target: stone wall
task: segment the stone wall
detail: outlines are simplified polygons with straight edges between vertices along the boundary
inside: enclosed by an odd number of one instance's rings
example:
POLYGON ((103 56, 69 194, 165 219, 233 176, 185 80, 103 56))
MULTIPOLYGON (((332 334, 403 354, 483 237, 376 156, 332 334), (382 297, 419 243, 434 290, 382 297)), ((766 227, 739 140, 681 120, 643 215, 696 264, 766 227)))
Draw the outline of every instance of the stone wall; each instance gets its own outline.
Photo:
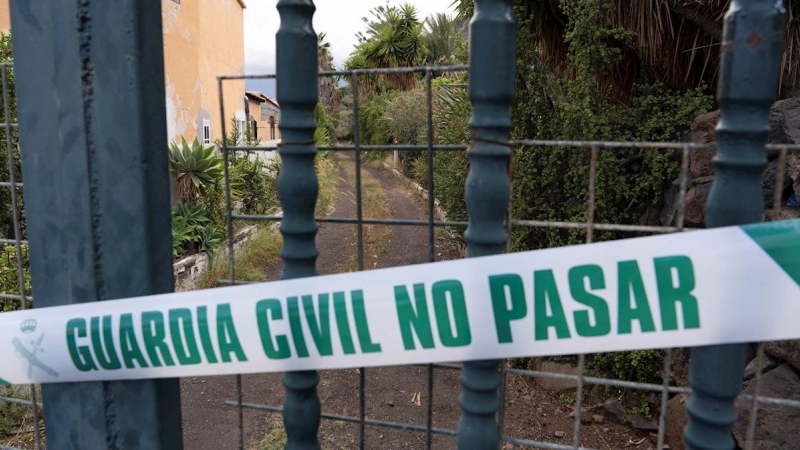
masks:
MULTIPOLYGON (((197 278, 204 272, 208 265, 210 256, 207 253, 203 252, 188 256, 174 263, 173 267, 176 292, 186 291, 194 289, 197 278)), ((257 229, 257 226, 250 226, 238 231, 234 237, 234 249, 236 250, 246 243, 257 229)))
MULTIPOLYGON (((772 218, 772 209, 774 204, 778 165, 778 151, 771 151, 767 153, 769 163, 764 173, 762 183, 765 207, 764 220, 774 220, 794 218, 800 218, 800 209, 789 202, 790 195, 800 196, 800 151, 788 152, 784 182, 779 188, 781 195, 781 217, 772 218)), ((714 177, 712 159, 715 153, 714 149, 698 149, 692 151, 689 164, 690 182, 687 192, 685 222, 686 227, 701 228, 705 226, 706 203, 714 177)), ((770 112, 771 130, 767 142, 771 144, 800 144, 800 96, 775 102, 770 112)), ((698 143, 709 143, 717 141, 715 129, 721 113, 717 110, 696 118, 691 127, 691 141, 698 143)), ((665 207, 661 210, 660 221, 663 226, 675 225, 679 185, 677 180, 665 195, 665 207)))
MULTIPOLYGON (((759 371, 756 355, 756 344, 750 345, 742 385, 743 394, 754 394, 756 373, 761 372, 759 396, 800 400, 800 341, 766 342, 763 364, 759 371)), ((787 155, 784 182, 776 187, 778 170, 778 152, 771 151, 766 154, 769 163, 763 174, 762 183, 765 207, 764 217, 766 221, 796 218, 800 218, 800 209, 789 201, 790 195, 800 196, 800 151, 790 151, 787 155), (781 217, 772 217, 776 188, 780 191, 781 217)), ((800 437, 800 409, 783 406, 759 404, 755 438, 756 448, 771 449, 797 448, 800 437)), ((689 166, 691 183, 687 192, 686 225, 690 227, 705 227, 705 206, 714 176, 712 161, 715 150, 697 150, 692 153, 689 166)), ((800 144, 800 97, 775 102, 770 112, 771 130, 768 139, 769 144, 800 144)), ((684 405, 689 396, 681 394, 672 398, 667 408, 666 432, 667 442, 672 450, 682 450, 686 448, 682 438, 682 432, 688 420, 684 405)), ((708 143, 716 141, 715 128, 720 117, 718 110, 696 118, 692 126, 691 142, 708 143)), ((688 386, 689 349, 675 349, 672 362, 672 381, 679 386, 688 386)), ((752 406, 750 401, 737 401, 736 405, 740 419, 733 428, 733 435, 739 447, 744 448, 752 406)), ((677 191, 677 182, 666 195, 665 208, 660 212, 663 225, 674 225, 677 191)))

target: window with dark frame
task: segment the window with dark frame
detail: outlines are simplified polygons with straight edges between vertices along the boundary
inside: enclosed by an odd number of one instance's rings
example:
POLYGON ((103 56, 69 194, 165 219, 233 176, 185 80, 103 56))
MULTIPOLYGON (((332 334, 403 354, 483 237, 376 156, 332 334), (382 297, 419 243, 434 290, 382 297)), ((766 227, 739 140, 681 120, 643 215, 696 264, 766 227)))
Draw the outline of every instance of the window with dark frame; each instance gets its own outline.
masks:
POLYGON ((275 120, 274 116, 270 116, 269 118, 270 130, 270 138, 271 140, 275 140, 275 120))
POLYGON ((211 127, 210 120, 203 120, 202 124, 203 142, 205 144, 210 144, 211 142, 211 127))

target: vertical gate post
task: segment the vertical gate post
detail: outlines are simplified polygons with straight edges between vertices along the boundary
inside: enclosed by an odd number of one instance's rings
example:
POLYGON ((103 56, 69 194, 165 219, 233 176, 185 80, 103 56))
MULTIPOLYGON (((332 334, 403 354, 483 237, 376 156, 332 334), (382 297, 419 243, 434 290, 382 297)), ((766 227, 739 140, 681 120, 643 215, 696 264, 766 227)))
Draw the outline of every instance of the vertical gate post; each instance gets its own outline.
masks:
MULTIPOLYGON (((10 1, 26 212, 36 308, 171 292, 173 284, 161 12, 159 1, 120 0, 42 1, 14 0, 10 1)), ((178 379, 69 383, 42 386, 48 447, 56 449, 123 448, 171 449, 182 448, 180 395, 178 379)), ((50 335, 60 330, 44 330, 50 335)))
MULTIPOLYGON (((315 243, 317 228, 314 214, 318 191, 318 183, 314 166, 316 148, 313 137, 316 126, 313 111, 318 100, 318 69, 317 38, 312 25, 315 8, 312 0, 280 0, 277 6, 281 19, 280 27, 277 33, 277 99, 281 106, 280 128, 282 141, 279 145, 282 166, 278 181, 278 190, 283 213, 280 229, 283 236, 281 255, 284 265, 281 279, 299 278, 317 275, 315 263, 318 253, 315 243)), ((288 441, 285 447, 289 450, 315 450, 320 448, 317 432, 320 424, 320 402, 316 392, 319 376, 316 370, 286 373, 284 380, 286 391, 283 414, 288 441)))
MULTIPOLYGON (((777 95, 785 24, 785 11, 780 0, 733 0, 726 15, 721 52, 721 68, 717 94, 721 109, 721 118, 717 127, 718 150, 713 162, 716 173, 707 206, 707 227, 717 227, 758 222, 762 220, 764 208, 761 185, 761 175, 767 163, 763 147, 770 128, 768 117, 770 107, 777 95)), ((732 449, 736 446, 730 430, 739 417, 733 402, 742 389, 745 344, 699 347, 693 349, 690 366, 690 384, 694 392, 687 406, 690 419, 683 435, 690 449, 732 449)))
MULTIPOLYGON (((516 26, 512 11, 512 0, 476 0, 474 14, 471 24, 469 94, 473 109, 469 125, 471 132, 471 142, 469 153, 471 164, 465 188, 465 192, 469 221, 465 236, 468 246, 468 257, 476 257, 502 253, 508 236, 504 221, 510 197, 510 183, 508 174, 511 152, 508 142, 511 128, 510 107, 514 95, 516 26)), ((458 450, 484 450, 497 448, 499 436, 495 415, 499 406, 497 389, 501 382, 500 360, 464 362, 461 377, 463 390, 459 400, 463 412, 458 427, 458 450)))

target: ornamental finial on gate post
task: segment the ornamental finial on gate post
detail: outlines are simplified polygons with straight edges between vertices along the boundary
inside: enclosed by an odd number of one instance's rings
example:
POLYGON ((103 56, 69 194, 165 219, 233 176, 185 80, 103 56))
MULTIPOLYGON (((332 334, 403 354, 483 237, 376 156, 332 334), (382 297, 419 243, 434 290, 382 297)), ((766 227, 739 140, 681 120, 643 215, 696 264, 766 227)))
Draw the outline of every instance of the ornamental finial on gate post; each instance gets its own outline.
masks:
MULTIPOLYGON (((471 132, 471 144, 469 150, 471 165, 465 189, 469 223, 465 236, 468 246, 468 257, 475 257, 501 253, 508 238, 504 221, 510 197, 510 183, 508 173, 511 152, 508 142, 512 125, 510 111, 515 85, 516 24, 512 12, 512 0, 475 0, 474 16, 471 22, 469 92, 473 110, 469 125, 471 132)), ((500 360, 464 362, 461 378, 463 389, 460 399, 462 415, 458 428, 458 446, 459 450, 496 448, 499 436, 495 415, 499 406, 497 389, 501 381, 499 369, 500 360)))
MULTIPOLYGON (((733 0, 726 15, 721 50, 721 67, 717 95, 721 110, 721 118, 717 128, 718 150, 713 162, 716 173, 707 206, 707 227, 718 227, 758 222, 762 220, 764 207, 761 184, 761 175, 767 163, 764 146, 770 127, 768 116, 770 107, 777 95, 785 24, 785 12, 781 1, 769 0, 733 0)), ((731 432, 731 426, 736 423, 738 415, 733 402, 742 389, 745 344, 693 348, 690 366, 690 382, 693 392, 687 407, 690 418, 684 434, 688 449, 732 449, 736 447, 731 432)))
MULTIPOLYGON (((317 275, 315 263, 318 253, 315 243, 317 226, 314 215, 318 191, 318 182, 314 168, 316 149, 313 138, 316 124, 312 113, 318 100, 318 69, 317 38, 311 22, 315 8, 312 0, 279 0, 277 7, 282 20, 277 35, 277 99, 281 107, 280 129, 282 141, 278 146, 282 164, 278 181, 278 191, 283 213, 280 230, 283 236, 283 245, 280 254, 284 264, 281 279, 290 279, 317 275)), ((314 371, 287 373, 284 378, 286 393, 283 416, 287 435, 286 448, 290 450, 318 450, 320 446, 317 434, 320 422, 320 402, 316 392, 319 375, 314 371)))

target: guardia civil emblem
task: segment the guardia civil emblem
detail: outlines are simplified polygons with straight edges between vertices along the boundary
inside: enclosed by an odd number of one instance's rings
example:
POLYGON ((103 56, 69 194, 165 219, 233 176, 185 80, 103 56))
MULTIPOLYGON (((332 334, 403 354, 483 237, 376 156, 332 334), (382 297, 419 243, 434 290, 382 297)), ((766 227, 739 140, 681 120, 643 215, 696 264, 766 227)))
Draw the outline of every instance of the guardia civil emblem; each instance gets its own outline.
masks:
POLYGON ((21 358, 26 359, 29 363, 28 377, 32 378, 34 367, 53 377, 58 377, 59 373, 45 364, 36 356, 44 352, 42 344, 45 334, 42 332, 35 341, 32 338, 36 330, 37 322, 35 319, 26 319, 20 325, 20 329, 22 333, 23 339, 15 336, 12 341, 17 355, 21 358), (23 340, 28 340, 31 346, 27 347, 23 340))

